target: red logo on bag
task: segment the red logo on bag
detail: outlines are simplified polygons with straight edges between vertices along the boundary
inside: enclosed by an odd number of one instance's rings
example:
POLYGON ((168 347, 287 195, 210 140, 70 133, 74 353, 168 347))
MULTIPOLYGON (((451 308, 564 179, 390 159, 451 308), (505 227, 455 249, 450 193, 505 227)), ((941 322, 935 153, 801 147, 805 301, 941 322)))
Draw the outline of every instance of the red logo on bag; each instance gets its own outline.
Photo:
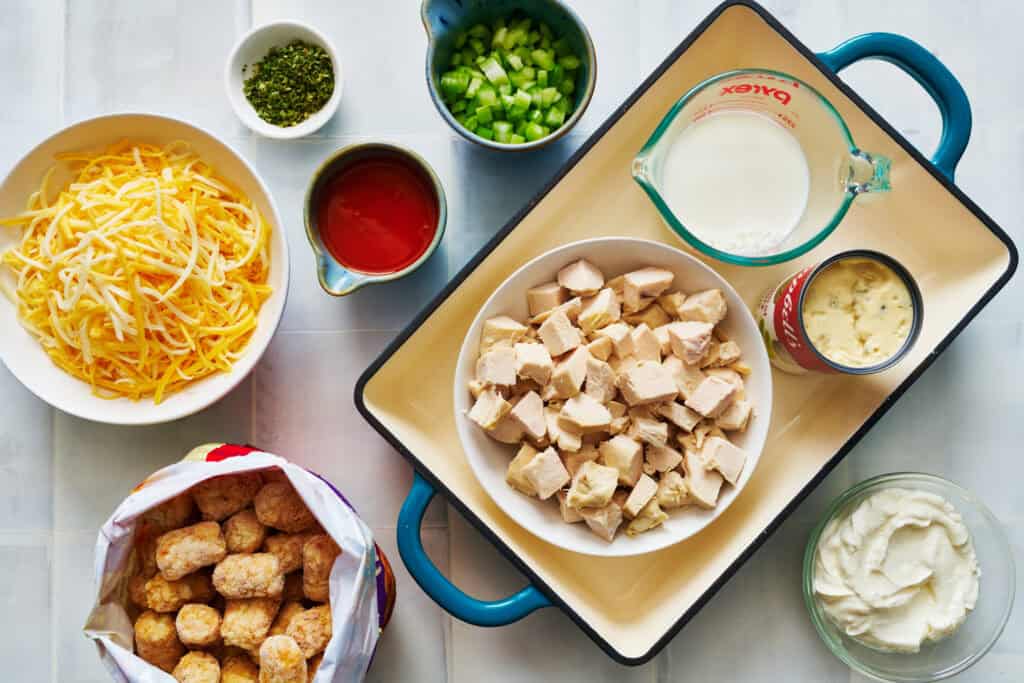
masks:
POLYGON ((204 459, 208 462, 219 462, 229 458, 243 456, 258 450, 254 447, 232 444, 224 444, 209 452, 204 459))
POLYGON ((719 96, 730 94, 740 94, 753 93, 772 97, 784 105, 788 105, 791 100, 791 94, 787 91, 777 87, 772 87, 765 85, 744 83, 739 85, 723 86, 719 96))

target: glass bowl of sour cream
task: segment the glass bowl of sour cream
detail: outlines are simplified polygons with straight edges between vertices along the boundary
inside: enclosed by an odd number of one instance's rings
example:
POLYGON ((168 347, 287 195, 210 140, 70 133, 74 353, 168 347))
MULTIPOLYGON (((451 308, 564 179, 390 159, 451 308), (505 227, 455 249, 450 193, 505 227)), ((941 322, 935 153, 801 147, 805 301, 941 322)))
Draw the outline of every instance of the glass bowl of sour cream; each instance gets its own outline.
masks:
POLYGON ((1006 625, 1015 597, 1015 568, 1008 541, 999 521, 977 497, 954 483, 930 474, 897 473, 878 476, 856 485, 840 495, 811 534, 805 553, 803 567, 803 594, 812 621, 829 650, 854 670, 880 681, 917 682, 942 680, 968 669, 991 649, 1006 625))

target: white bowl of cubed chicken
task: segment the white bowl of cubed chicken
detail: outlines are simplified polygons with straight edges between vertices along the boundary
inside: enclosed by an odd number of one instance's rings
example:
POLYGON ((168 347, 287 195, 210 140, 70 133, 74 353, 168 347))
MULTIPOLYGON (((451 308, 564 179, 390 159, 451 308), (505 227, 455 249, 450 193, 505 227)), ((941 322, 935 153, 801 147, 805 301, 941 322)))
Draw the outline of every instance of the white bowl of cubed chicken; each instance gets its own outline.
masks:
POLYGON ((528 262, 497 288, 478 313, 463 342, 455 373, 454 398, 457 428, 464 451, 479 482, 502 510, 533 535, 567 550, 599 556, 630 556, 657 551, 689 538, 708 526, 735 500, 753 474, 767 436, 771 413, 772 379, 768 357, 752 314, 735 290, 716 271, 686 253, 662 243, 630 238, 597 238, 561 246, 528 262))

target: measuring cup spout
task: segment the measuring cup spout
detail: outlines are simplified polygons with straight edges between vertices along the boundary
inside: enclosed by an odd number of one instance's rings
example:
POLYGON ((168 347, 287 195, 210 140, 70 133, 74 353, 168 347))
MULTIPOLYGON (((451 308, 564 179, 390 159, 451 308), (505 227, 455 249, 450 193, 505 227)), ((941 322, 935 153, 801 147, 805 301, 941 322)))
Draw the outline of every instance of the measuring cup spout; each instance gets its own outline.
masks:
POLYGON ((851 153, 850 173, 847 182, 847 190, 854 195, 870 192, 885 192, 891 189, 890 178, 891 160, 884 156, 869 153, 859 149, 851 153))

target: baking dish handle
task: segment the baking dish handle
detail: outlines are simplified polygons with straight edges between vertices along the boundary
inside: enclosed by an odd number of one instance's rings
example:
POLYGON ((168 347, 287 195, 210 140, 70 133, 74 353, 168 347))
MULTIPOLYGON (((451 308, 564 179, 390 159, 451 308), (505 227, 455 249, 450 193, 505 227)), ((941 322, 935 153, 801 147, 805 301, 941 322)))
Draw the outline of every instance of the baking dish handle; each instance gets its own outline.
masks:
POLYGON ((942 134, 937 148, 932 157, 932 163, 953 182, 955 169, 967 146, 972 128, 972 115, 967 95, 954 75, 931 53, 919 44, 903 36, 889 33, 869 33, 851 38, 829 51, 818 54, 818 58, 830 69, 836 73, 856 62, 865 59, 878 59, 891 63, 916 80, 928 93, 939 108, 942 118, 942 134))
POLYGON ((551 606, 550 600, 531 584, 508 598, 489 602, 478 600, 469 596, 452 584, 437 568, 425 553, 420 533, 425 510, 436 492, 428 482, 416 473, 410 491, 403 504, 398 518, 397 541, 399 552, 407 568, 420 587, 436 602, 453 616, 463 621, 479 626, 503 626, 519 620, 539 608, 551 606))

